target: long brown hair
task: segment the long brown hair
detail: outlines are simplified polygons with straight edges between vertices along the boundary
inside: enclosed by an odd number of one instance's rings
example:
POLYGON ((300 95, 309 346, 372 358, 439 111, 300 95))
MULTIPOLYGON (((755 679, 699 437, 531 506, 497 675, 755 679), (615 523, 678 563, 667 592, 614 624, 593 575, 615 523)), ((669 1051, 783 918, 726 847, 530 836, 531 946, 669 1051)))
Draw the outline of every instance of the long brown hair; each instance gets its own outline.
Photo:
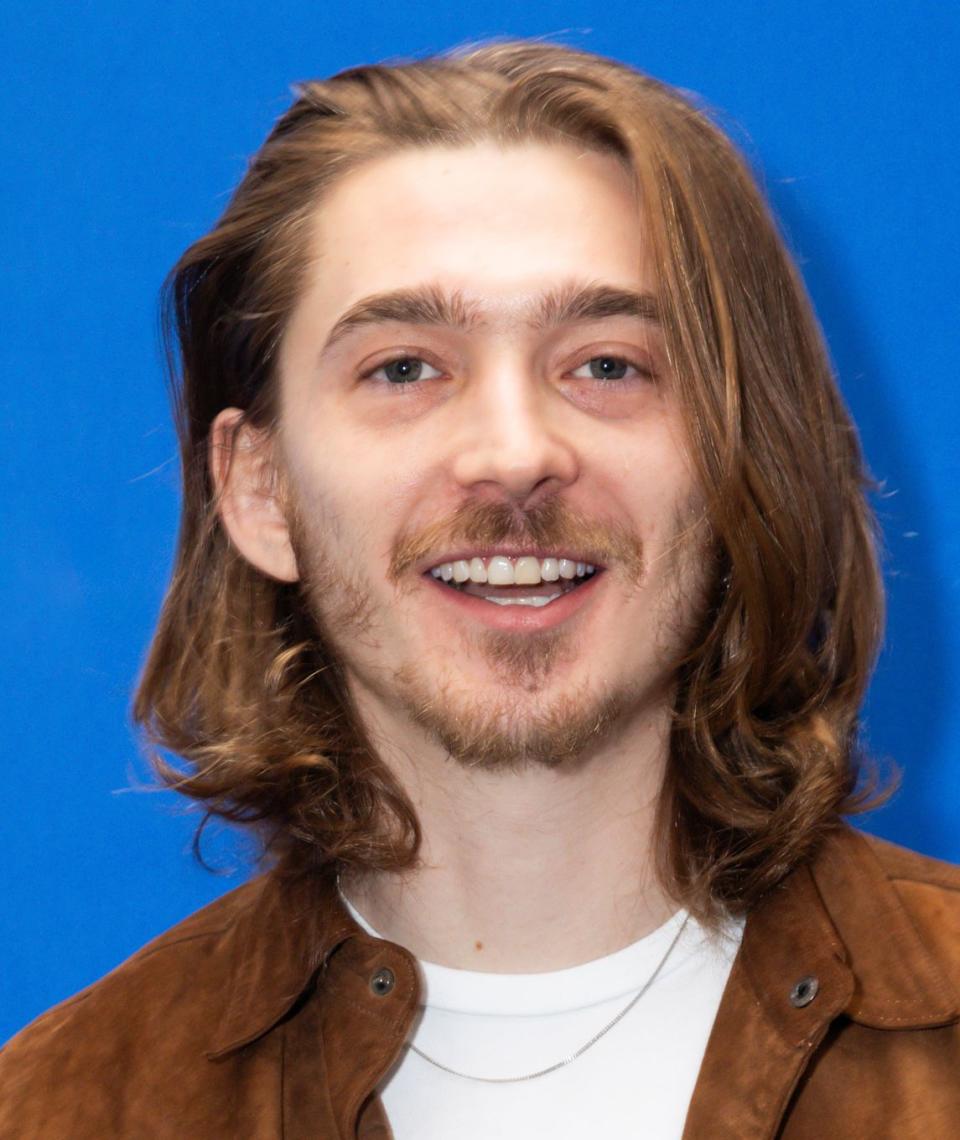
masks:
POLYGON ((277 347, 303 278, 307 223, 333 182, 361 162, 405 148, 563 141, 618 156, 633 172, 652 241, 666 341, 718 550, 705 627, 679 669, 671 758, 660 810, 662 875, 668 888, 704 916, 746 908, 816 847, 825 830, 858 805, 858 713, 882 629, 882 591, 862 457, 803 286, 743 158, 709 116, 678 92, 617 62, 557 45, 519 41, 488 44, 414 62, 353 68, 324 81, 305 83, 254 159, 216 227, 186 251, 167 279, 165 307, 183 465, 184 503, 175 570, 135 700, 134 715, 154 742, 186 759, 185 769, 157 760, 163 778, 219 816, 257 826, 266 852, 291 872, 335 866, 395 868, 414 860, 420 835, 412 806, 362 734, 339 667, 312 623, 300 589, 261 576, 231 548, 220 524, 206 456, 210 424, 221 409, 237 405, 255 425, 274 423, 277 347))

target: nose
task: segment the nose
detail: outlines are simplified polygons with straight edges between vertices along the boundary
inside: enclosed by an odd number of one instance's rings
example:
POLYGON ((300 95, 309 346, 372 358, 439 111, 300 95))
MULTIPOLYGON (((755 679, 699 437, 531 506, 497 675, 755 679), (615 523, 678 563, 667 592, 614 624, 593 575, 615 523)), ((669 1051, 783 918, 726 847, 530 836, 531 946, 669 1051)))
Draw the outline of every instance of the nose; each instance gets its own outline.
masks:
POLYGON ((503 367, 476 383, 457 411, 462 421, 453 436, 455 447, 452 470, 455 481, 464 489, 475 491, 487 486, 521 505, 530 505, 531 500, 545 497, 573 483, 579 475, 579 459, 570 433, 563 423, 562 409, 557 406, 558 394, 524 376, 517 368, 503 367))

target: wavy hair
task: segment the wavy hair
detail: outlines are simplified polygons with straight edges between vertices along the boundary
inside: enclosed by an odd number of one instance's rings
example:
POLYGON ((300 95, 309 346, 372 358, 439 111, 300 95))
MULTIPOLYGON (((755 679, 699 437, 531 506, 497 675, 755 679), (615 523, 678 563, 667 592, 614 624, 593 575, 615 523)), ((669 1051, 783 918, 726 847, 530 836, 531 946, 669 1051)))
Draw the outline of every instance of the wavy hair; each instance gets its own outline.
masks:
POLYGON ((183 767, 155 759, 161 777, 214 814, 257 829, 267 858, 292 873, 335 867, 395 869, 415 861, 420 834, 413 807, 365 737, 338 662, 314 625, 300 589, 262 576, 233 551, 220 524, 207 456, 210 426, 218 411, 236 405, 255 426, 275 425, 277 348, 303 279, 307 227, 330 185, 360 163, 406 148, 559 141, 617 156, 633 172, 653 248, 667 348, 718 553, 704 626, 680 665, 667 778, 660 801, 661 875, 666 887, 704 917, 744 910, 815 849, 826 830, 866 802, 859 787, 859 710, 881 637, 883 600, 864 463, 804 287, 745 161, 708 113, 679 92, 618 62, 555 44, 509 40, 483 44, 420 60, 351 68, 323 81, 305 82, 258 152, 217 224, 183 254, 164 286, 164 316, 182 458, 183 508, 174 572, 134 702, 134 718, 154 743, 184 758, 183 767))

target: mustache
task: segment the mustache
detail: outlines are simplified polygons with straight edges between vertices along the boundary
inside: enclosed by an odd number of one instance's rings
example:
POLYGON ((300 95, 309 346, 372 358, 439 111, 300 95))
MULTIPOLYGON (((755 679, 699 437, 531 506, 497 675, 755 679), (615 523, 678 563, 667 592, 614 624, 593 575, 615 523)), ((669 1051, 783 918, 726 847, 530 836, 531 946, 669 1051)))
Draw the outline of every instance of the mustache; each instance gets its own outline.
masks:
POLYGON ((569 550, 585 561, 604 566, 614 563, 623 565, 633 580, 640 580, 644 566, 642 543, 636 535, 623 525, 586 516, 554 497, 526 510, 506 502, 465 502, 448 518, 399 536, 392 549, 388 575, 393 584, 399 584, 406 572, 432 555, 441 555, 458 546, 492 546, 507 542, 543 549, 569 550))

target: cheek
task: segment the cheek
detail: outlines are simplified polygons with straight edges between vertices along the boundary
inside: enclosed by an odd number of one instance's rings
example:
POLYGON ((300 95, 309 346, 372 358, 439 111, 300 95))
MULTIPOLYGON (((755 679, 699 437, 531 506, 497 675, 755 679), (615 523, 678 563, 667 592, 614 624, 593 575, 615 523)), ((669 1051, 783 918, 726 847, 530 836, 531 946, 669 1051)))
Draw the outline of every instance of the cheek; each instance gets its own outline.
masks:
POLYGON ((346 585, 376 595, 386 590, 386 572, 394 539, 401 528, 403 496, 384 470, 373 470, 355 453, 351 462, 326 454, 322 463, 299 464, 291 474, 288 520, 298 563, 318 587, 331 591, 346 585))
POLYGON ((345 539, 343 507, 329 481, 315 477, 306 478, 299 471, 288 477, 287 490, 287 515, 295 547, 334 549, 343 544, 345 539))
POLYGON ((351 519, 351 503, 345 495, 311 480, 307 486, 300 486, 294 494, 289 517, 291 539, 300 575, 301 591, 318 629, 339 656, 346 658, 357 647, 378 645, 383 606, 377 597, 370 571, 370 560, 353 519, 367 517, 360 506, 351 519))
POLYGON ((644 586, 637 600, 646 613, 653 606, 658 622, 672 624, 670 614, 686 615, 699 606, 708 559, 710 529, 707 523, 704 499, 683 456, 673 447, 646 450, 641 461, 633 464, 627 483, 631 493, 625 505, 644 550, 644 586))
POLYGON ((346 538, 362 519, 371 531, 386 531, 399 517, 403 502, 409 501, 423 481, 424 458, 429 451, 408 432, 392 432, 397 416, 395 411, 380 428, 350 414, 347 401, 331 396, 321 399, 316 396, 289 402, 284 445, 285 458, 298 496, 305 506, 327 517, 346 538))
POLYGON ((640 454, 627 457, 623 462, 622 496, 627 510, 644 542, 657 544, 658 548, 673 542, 679 532, 688 528, 703 515, 703 497, 685 460, 673 449, 651 448, 640 454))

